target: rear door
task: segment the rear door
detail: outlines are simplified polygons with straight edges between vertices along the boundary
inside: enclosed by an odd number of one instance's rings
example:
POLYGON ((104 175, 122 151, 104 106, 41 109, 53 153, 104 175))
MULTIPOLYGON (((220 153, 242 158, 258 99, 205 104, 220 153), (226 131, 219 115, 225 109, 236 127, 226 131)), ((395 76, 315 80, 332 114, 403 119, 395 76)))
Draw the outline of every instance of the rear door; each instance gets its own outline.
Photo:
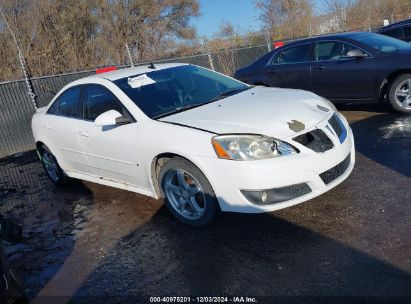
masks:
POLYGON ((367 58, 347 58, 346 52, 358 48, 350 44, 340 41, 318 41, 315 46, 315 61, 311 63, 311 71, 313 91, 317 94, 332 100, 369 100, 374 98, 375 74, 375 62, 373 57, 370 53, 367 58))
POLYGON ((83 112, 84 119, 79 127, 79 131, 84 149, 89 160, 93 174, 106 179, 146 188, 148 185, 144 169, 140 162, 140 152, 138 142, 138 125, 129 112, 113 93, 104 86, 95 84, 87 86, 84 91, 83 112), (110 110, 114 110, 131 119, 131 123, 123 125, 105 126, 96 126, 94 120, 101 114, 110 110))
POLYGON ((312 43, 304 43, 302 44, 286 48, 276 53, 269 63, 269 64, 264 67, 263 74, 264 83, 274 87, 292 88, 299 89, 310 90, 312 89, 310 75, 310 63, 313 59, 312 43))
POLYGON ((80 101, 82 94, 82 86, 77 86, 68 89, 59 96, 47 112, 45 122, 43 126, 50 140, 51 149, 53 149, 60 165, 65 171, 80 172, 87 172, 89 168, 87 159, 84 154, 80 140, 77 132, 78 126, 81 121, 81 116, 80 101))

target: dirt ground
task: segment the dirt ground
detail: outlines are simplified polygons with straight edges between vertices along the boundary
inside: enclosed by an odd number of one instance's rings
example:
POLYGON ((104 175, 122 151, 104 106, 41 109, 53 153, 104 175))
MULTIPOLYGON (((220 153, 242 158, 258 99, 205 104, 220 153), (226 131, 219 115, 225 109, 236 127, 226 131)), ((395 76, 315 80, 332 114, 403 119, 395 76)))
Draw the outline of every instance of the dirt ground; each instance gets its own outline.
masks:
POLYGON ((8 259, 13 263, 25 285, 27 296, 34 303, 64 303, 68 301, 76 303, 115 303, 134 302, 149 303, 149 296, 253 296, 261 303, 281 300, 293 302, 298 299, 305 301, 357 300, 382 301, 411 301, 411 116, 393 114, 387 106, 340 106, 340 110, 349 120, 355 135, 356 147, 356 164, 352 174, 345 182, 322 196, 293 207, 270 213, 257 215, 237 214, 222 214, 210 228, 194 229, 176 222, 167 211, 161 200, 154 200, 141 195, 86 182, 75 181, 63 188, 55 188, 47 178, 35 154, 31 152, 0 160, 0 213, 23 224, 23 242, 13 246, 5 242, 8 259))

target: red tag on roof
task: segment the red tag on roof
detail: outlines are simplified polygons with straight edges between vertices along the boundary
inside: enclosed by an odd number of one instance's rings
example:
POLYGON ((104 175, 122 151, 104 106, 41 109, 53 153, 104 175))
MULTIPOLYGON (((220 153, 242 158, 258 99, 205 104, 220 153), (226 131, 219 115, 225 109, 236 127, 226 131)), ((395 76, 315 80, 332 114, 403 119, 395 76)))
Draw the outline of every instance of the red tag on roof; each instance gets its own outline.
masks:
POLYGON ((275 49, 280 47, 284 46, 284 42, 282 41, 277 41, 279 42, 274 42, 274 47, 275 49))
POLYGON ((110 66, 112 67, 108 67, 97 69, 95 70, 96 74, 99 74, 108 72, 117 70, 118 69, 114 66, 110 66))

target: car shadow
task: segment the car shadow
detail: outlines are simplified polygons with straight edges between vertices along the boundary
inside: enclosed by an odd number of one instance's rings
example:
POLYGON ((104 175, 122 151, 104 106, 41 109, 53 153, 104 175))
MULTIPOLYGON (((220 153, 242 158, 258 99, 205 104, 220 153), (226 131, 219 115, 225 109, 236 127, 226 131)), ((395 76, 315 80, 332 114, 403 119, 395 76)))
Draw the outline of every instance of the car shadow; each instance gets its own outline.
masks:
POLYGON ((393 109, 389 103, 389 102, 386 101, 384 102, 377 103, 373 102, 368 102, 362 103, 364 102, 358 102, 336 103, 335 105, 339 112, 340 111, 363 111, 373 113, 378 113, 397 114, 397 112, 393 109))
POLYGON ((122 303, 149 302, 149 297, 164 296, 252 296, 268 300, 285 300, 290 301, 296 299, 330 302, 343 296, 348 297, 380 297, 388 299, 393 296, 408 297, 411 286, 411 275, 361 251, 277 217, 275 213, 255 215, 235 214, 225 214, 211 227, 197 229, 185 226, 174 221, 163 206, 153 216, 150 221, 121 238, 88 277, 70 300, 75 303, 93 303, 101 301, 108 303, 122 303))

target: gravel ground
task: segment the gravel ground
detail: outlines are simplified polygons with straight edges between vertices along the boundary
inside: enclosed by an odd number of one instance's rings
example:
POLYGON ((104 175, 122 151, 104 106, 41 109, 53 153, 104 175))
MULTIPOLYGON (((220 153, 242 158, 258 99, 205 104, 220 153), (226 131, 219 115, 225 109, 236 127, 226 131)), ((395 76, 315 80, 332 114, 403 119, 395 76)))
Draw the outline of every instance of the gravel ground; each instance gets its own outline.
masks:
POLYGON ((322 196, 296 206, 271 213, 255 215, 223 213, 211 227, 195 229, 180 224, 173 219, 160 200, 155 200, 133 193, 86 182, 75 181, 63 188, 55 188, 47 178, 35 154, 31 152, 0 160, 0 213, 23 224, 23 242, 17 245, 5 244, 8 259, 13 263, 25 285, 28 298, 34 303, 97 302, 123 303, 132 302, 149 303, 149 296, 255 296, 259 303, 275 302, 367 301, 371 303, 391 301, 411 301, 411 116, 393 114, 387 106, 341 106, 340 109, 350 122, 356 139, 356 165, 352 174, 345 182, 322 196))

